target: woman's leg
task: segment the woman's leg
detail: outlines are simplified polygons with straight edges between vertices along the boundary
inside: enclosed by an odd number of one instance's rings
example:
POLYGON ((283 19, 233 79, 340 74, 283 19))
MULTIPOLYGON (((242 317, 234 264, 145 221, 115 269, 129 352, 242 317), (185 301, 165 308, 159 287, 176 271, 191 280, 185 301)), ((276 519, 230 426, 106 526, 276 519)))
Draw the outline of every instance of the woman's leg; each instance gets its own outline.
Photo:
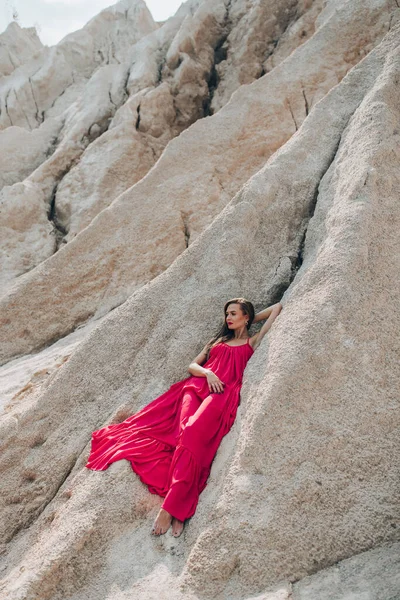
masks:
POLYGON ((188 390, 183 394, 180 415, 180 421, 179 434, 181 435, 186 425, 189 418, 196 413, 200 406, 202 402, 201 398, 192 390, 188 390))
MULTIPOLYGON (((154 523, 152 532, 157 535, 166 533, 172 521, 172 532, 174 536, 178 537, 181 533, 183 529, 183 520, 176 518, 175 514, 168 512, 163 506, 160 510, 154 523)), ((181 436, 190 417, 195 414, 200 406, 202 401, 193 390, 188 390, 183 394, 180 414, 179 429, 179 435, 181 436)), ((170 465, 170 473, 173 471, 170 465)))
POLYGON ((223 436, 228 432, 232 425, 237 411, 226 413, 227 399, 223 394, 210 394, 200 405, 198 409, 186 423, 173 456, 171 468, 171 476, 169 490, 162 505, 163 509, 182 522, 193 515, 197 506, 199 495, 204 488, 211 469, 211 465, 223 436))

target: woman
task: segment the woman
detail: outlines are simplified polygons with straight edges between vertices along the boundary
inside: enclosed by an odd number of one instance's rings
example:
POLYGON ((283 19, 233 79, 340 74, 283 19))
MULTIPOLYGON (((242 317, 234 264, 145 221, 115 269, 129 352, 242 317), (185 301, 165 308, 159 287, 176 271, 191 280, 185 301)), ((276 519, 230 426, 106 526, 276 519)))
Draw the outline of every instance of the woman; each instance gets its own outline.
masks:
POLYGON ((226 303, 224 309, 224 323, 218 333, 204 348, 189 366, 188 370, 191 376, 171 386, 169 390, 138 412, 119 424, 109 425, 93 433, 91 452, 86 467, 95 470, 104 470, 113 462, 123 459, 130 460, 133 469, 147 486, 150 492, 160 495, 164 500, 151 531, 155 535, 165 534, 172 523, 172 533, 176 538, 182 533, 185 521, 195 513, 200 492, 205 488, 215 454, 222 439, 233 425, 239 403, 243 372, 248 361, 281 310, 282 305, 278 302, 255 315, 253 304, 242 298, 235 298, 226 303), (248 332, 251 324, 267 319, 260 331, 251 337, 248 332))

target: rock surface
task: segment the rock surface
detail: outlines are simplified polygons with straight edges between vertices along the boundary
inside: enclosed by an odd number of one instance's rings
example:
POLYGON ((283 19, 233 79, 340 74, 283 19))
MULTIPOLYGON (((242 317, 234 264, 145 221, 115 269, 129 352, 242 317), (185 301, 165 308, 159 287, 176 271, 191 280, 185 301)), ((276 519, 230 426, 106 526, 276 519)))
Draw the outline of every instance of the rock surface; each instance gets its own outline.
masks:
POLYGON ((293 600, 313 600, 317 598, 324 598, 324 600, 347 600, 351 598, 357 599, 394 600, 399 597, 400 583, 400 543, 385 544, 377 548, 342 561, 330 568, 314 575, 305 578, 293 586, 293 600))
POLYGON ((34 202, 40 197, 41 211, 40 221, 50 220, 51 237, 40 229, 32 235, 36 227, 30 195, 26 196, 20 210, 19 221, 26 226, 9 232, 5 246, 2 242, 0 249, 3 257, 0 275, 2 290, 15 278, 35 267, 57 250, 66 232, 54 209, 56 192, 60 181, 78 161, 86 147, 107 129, 117 109, 127 98, 126 82, 129 69, 128 52, 134 44, 147 34, 158 29, 143 0, 122 0, 114 6, 104 10, 81 30, 67 36, 52 48, 45 47, 9 76, 0 80, 0 127, 4 144, 4 157, 0 163, 2 181, 11 187, 3 187, 1 201, 0 228, 7 227, 15 212, 14 199, 20 187, 13 191, 11 185, 28 175, 24 183, 28 190, 33 186, 36 192, 34 202), (16 167, 6 158, 11 155, 24 161, 16 167), (23 140, 24 148, 12 153, 23 140), (57 244, 51 243, 55 237, 57 244))
MULTIPOLYGON (((167 268, 213 219, 239 189, 298 128, 315 102, 340 80, 361 55, 379 41, 397 10, 386 0, 369 0, 369 11, 364 1, 346 3, 331 14, 312 37, 272 71, 252 84, 239 88, 227 105, 211 118, 201 119, 170 142, 156 166, 141 180, 122 194, 59 252, 19 279, 10 290, 12 301, 5 295, 0 302, 3 321, 0 361, 41 348, 50 341, 67 334, 83 321, 101 316, 122 303, 129 295, 167 268), (51 296, 62 298, 62 305, 48 318, 41 310, 46 288, 51 296), (44 283, 51 278, 51 289, 44 283), (137 218, 131 218, 133 209, 137 218)), ((64 140, 64 151, 59 148, 30 178, 42 188, 44 198, 54 196, 55 173, 66 172, 82 144, 76 140, 74 122, 70 121, 69 141, 64 140)), ((188 21, 192 35, 209 26, 202 5, 188 21)), ((85 171, 86 161, 69 180, 72 190, 78 189, 85 171)), ((190 114, 194 114, 196 103, 192 92, 183 86, 183 98, 189 99, 190 114)), ((61 202, 61 224, 71 218, 67 204, 61 202)), ((171 46, 180 48, 184 41, 181 27, 171 46)), ((6 282, 22 271, 10 268, 2 277, 6 282)), ((220 19, 225 18, 218 3, 213 8, 220 19)), ((177 55, 170 46, 168 68, 172 68, 171 58, 177 55)), ((219 28, 211 30, 215 44, 219 28)), ((93 86, 92 99, 95 91, 99 104, 98 87, 93 86)), ((87 127, 92 117, 93 107, 86 119, 87 127)), ((107 84, 102 87, 105 104, 107 84)), ((177 78, 182 87, 183 74, 177 78)))
MULTIPOLYGON (((396 3, 370 2, 316 3, 320 21, 309 11, 310 37, 269 72, 235 91, 229 102, 210 118, 200 119, 168 142, 155 167, 101 212, 56 254, 19 279, 1 301, 3 361, 52 343, 92 315, 105 317, 83 326, 72 349, 60 340, 56 364, 50 348, 25 359, 51 370, 48 375, 30 371, 30 381, 6 403, 0 422, 1 526, 1 593, 10 600, 116 600, 160 598, 194 600, 334 600, 397 600, 399 528, 399 337, 400 263, 399 244, 400 27, 396 3), (178 540, 168 534, 157 540, 148 534, 161 499, 150 495, 123 460, 102 473, 85 470, 92 431, 107 423, 121 421, 186 375, 186 365, 215 331, 225 299, 240 295, 250 298, 258 309, 281 299, 283 310, 247 366, 236 424, 222 442, 196 513, 178 540)), ((128 123, 148 92, 134 89, 114 120, 128 123)), ((184 19, 176 44, 186 44, 184 19)), ((186 22, 193 33, 196 6, 186 22)), ((22 371, 23 356, 8 364, 22 371)), ((171 90, 167 80, 154 90, 171 90)), ((157 128, 157 122, 149 118, 147 126, 157 128)), ((190 111, 197 104, 189 94, 190 111)))
POLYGON ((10 74, 16 69, 42 50, 43 46, 34 27, 26 28, 21 28, 16 21, 12 21, 8 26, 4 32, 0 36, 0 76, 6 76, 10 74))
MULTIPOLYGON (((47 159, 54 149, 54 145, 62 127, 62 122, 58 119, 49 118, 37 128, 30 130, 17 126, 11 126, 0 131, 0 146, 7 149, 0 156, 0 188, 4 193, 3 188, 6 186, 11 186, 15 183, 19 183, 26 178, 47 159)), ((29 205, 29 200, 25 200, 25 205, 29 205)), ((25 212, 29 212, 28 206, 25 212)), ((24 212, 25 207, 21 208, 24 212)))
POLYGON ((48 116, 55 116, 61 114, 65 108, 64 97, 69 87, 73 87, 74 91, 69 90, 67 96, 69 104, 78 97, 85 83, 99 66, 122 63, 130 47, 144 35, 158 28, 143 0, 121 0, 117 4, 102 11, 87 23, 84 28, 68 35, 55 46, 51 47, 46 46, 0 82, 0 96, 3 109, 0 118, 0 128, 16 125, 30 129, 38 126, 48 116))

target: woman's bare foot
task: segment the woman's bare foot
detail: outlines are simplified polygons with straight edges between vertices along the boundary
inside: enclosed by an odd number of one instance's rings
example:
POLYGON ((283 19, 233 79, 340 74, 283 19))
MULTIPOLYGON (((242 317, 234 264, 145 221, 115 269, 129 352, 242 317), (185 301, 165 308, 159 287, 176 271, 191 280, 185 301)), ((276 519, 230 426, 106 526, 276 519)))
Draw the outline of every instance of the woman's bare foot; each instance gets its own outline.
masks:
POLYGON ((158 536, 166 533, 170 527, 172 519, 172 515, 166 511, 162 508, 161 508, 154 522, 153 527, 151 533, 158 536))
POLYGON ((172 534, 174 537, 178 537, 182 534, 184 527, 184 522, 179 520, 175 518, 173 518, 172 523, 172 534))

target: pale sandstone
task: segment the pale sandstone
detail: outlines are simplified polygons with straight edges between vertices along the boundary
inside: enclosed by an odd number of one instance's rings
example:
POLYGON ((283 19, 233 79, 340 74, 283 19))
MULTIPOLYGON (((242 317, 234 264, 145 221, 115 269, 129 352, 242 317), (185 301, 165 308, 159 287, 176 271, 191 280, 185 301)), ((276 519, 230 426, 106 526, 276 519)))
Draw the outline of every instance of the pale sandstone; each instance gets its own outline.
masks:
MULTIPOLYGON (((355 62, 358 48, 371 45, 380 38, 396 8, 391 2, 370 0, 369 4, 359 1, 348 3, 334 13, 313 36, 270 73, 252 84, 239 88, 227 105, 211 118, 202 119, 171 141, 156 165, 142 180, 121 195, 88 226, 59 252, 25 275, 10 288, 12 302, 4 295, 1 304, 1 312, 5 325, 2 329, 1 360, 40 348, 50 341, 69 333, 78 324, 91 317, 97 318, 123 302, 132 293, 168 267, 185 248, 212 220, 238 190, 296 130, 316 101, 341 79, 351 66, 346 57, 350 56, 355 62), (57 307, 49 317, 41 311, 46 287, 50 298, 55 294, 57 307), (50 279, 52 283, 50 290, 45 282, 50 279), (360 10, 365 16, 360 22, 360 10)), ((59 174, 66 161, 64 154, 55 152, 51 159, 30 177, 43 186, 45 199, 54 188, 55 169, 59 174)), ((68 135, 73 138, 73 129, 68 135)))
POLYGON ((72 353, 88 334, 90 330, 97 326, 98 322, 93 323, 79 327, 69 335, 56 342, 40 353, 25 356, 8 362, 7 364, 0 367, 0 412, 7 411, 14 405, 32 394, 37 392, 44 384, 45 380, 52 378, 54 374, 69 358, 72 353))
POLYGON ((17 68, 8 76, 0 79, 0 100, 1 104, 0 129, 4 129, 11 125, 23 127, 29 130, 39 126, 43 122, 46 109, 50 108, 57 97, 62 94, 67 87, 73 83, 73 74, 71 66, 67 63, 63 54, 58 50, 57 46, 50 48, 46 46, 39 52, 34 54, 29 61, 17 68), (38 85, 41 89, 41 100, 44 104, 37 100, 38 90, 38 85), (59 72, 55 78, 54 74, 58 65, 59 72))
POLYGON ((208 588, 228 593, 240 584, 245 591, 287 577, 298 579, 343 558, 399 537, 399 489, 398 468, 400 459, 398 401, 399 374, 395 367, 400 351, 392 323, 398 322, 400 287, 396 275, 400 260, 396 239, 400 220, 395 201, 400 189, 400 181, 397 170, 400 115, 397 102, 400 53, 394 44, 379 76, 342 133, 339 148, 319 187, 316 208, 307 230, 302 266, 286 296, 285 317, 280 319, 273 334, 249 367, 242 427, 231 466, 212 522, 198 539, 187 563, 187 584, 204 592, 205 571, 201 565, 207 552, 207 569, 220 573, 208 588), (224 557, 223 548, 235 548, 234 553, 224 557))
POLYGON ((394 411, 398 386, 398 338, 393 328, 399 316, 398 196, 400 185, 398 170, 398 88, 400 27, 395 27, 383 42, 313 109, 300 130, 243 188, 206 231, 162 275, 143 288, 99 324, 40 393, 11 410, 2 422, 2 457, 6 534, 12 538, 15 528, 36 520, 9 545, 3 589, 12 598, 54 598, 99 598, 149 597, 161 575, 168 584, 165 597, 176 597, 174 586, 188 598, 248 598, 283 580, 293 581, 385 541, 397 541, 398 497, 398 420, 394 411), (283 299, 284 309, 248 366, 238 419, 219 450, 210 482, 183 538, 153 540, 148 532, 159 503, 134 477, 127 462, 116 463, 104 474, 84 470, 91 430, 113 419, 121 420, 185 374, 185 366, 215 328, 224 299, 238 294, 250 297, 258 308, 279 296, 295 277, 283 299), (301 270, 302 239, 307 228, 301 270))
MULTIPOLYGON (((246 6, 240 2, 232 2, 226 6, 222 3, 204 3, 199 10, 195 2, 182 6, 173 19, 169 19, 160 29, 140 40, 129 52, 130 69, 126 87, 131 95, 147 87, 155 87, 162 81, 162 90, 147 90, 146 98, 138 104, 135 97, 130 104, 127 127, 119 117, 117 131, 107 132, 99 142, 89 146, 77 165, 64 178, 58 187, 55 200, 57 221, 66 231, 62 242, 69 241, 122 192, 142 178, 158 159, 167 142, 184 128, 202 115, 212 100, 214 113, 216 96, 213 92, 213 83, 207 82, 218 59, 217 53, 229 27, 231 32, 227 40, 230 46, 230 57, 234 56, 235 64, 225 60, 224 73, 219 73, 217 93, 229 86, 229 95, 225 93, 225 101, 240 84, 256 79, 262 69, 257 66, 254 78, 250 76, 253 51, 259 57, 265 53, 269 37, 262 45, 259 39, 265 32, 256 30, 271 7, 265 6, 261 15, 259 6, 256 2, 250 11, 251 19, 240 19, 246 12, 246 6), (150 134, 144 137, 132 130, 131 107, 138 111, 135 120, 139 132, 150 134), (238 68, 246 75, 246 79, 233 81, 232 74, 238 68), (250 46, 242 43, 244 30, 250 46), (92 167, 94 162, 98 164, 95 172, 92 167), (203 64, 198 75, 199 64, 203 64), (235 43, 230 40, 234 35, 235 43), (145 123, 151 123, 151 129, 145 123)), ((283 25, 274 18, 269 20, 267 26, 278 36, 284 25, 293 17, 292 2, 281 4, 280 15, 283 25)), ((310 6, 299 3, 297 8, 301 15, 310 6)), ((313 13, 317 14, 321 7, 313 4, 313 13)), ((118 116, 118 110, 108 130, 110 130, 118 116)), ((291 50, 295 47, 296 40, 292 41, 291 50)), ((122 116, 127 114, 121 106, 122 116)), ((219 105, 224 103, 220 96, 219 105)))
POLYGON ((212 68, 213 48, 220 34, 218 20, 222 21, 225 9, 222 1, 217 5, 213 2, 190 14, 189 7, 195 8, 195 2, 187 7, 183 6, 176 16, 153 34, 145 38, 134 47, 130 56, 131 66, 125 88, 131 93, 136 92, 116 113, 106 134, 88 148, 75 168, 65 176, 57 190, 56 203, 57 220, 67 231, 63 241, 68 242, 82 229, 87 226, 98 213, 109 205, 121 193, 141 179, 155 163, 170 140, 203 115, 203 99, 208 96, 207 77, 212 68), (183 20, 185 41, 190 34, 196 41, 195 60, 186 53, 188 65, 184 69, 172 64, 178 48, 184 47, 180 26, 183 20), (169 67, 161 72, 164 61, 169 67), (203 51, 207 57, 201 64, 203 51), (98 168, 93 172, 94 161, 98 168), (143 52, 146 59, 142 60, 143 52))
POLYGON ((386 544, 342 561, 327 569, 303 579, 293 586, 293 600, 318 600, 322 598, 326 600, 395 600, 399 597, 400 583, 400 543, 386 544))
POLYGON ((77 233, 91 222, 95 216, 110 204, 113 198, 141 179, 150 169, 161 154, 173 134, 166 124, 174 125, 175 113, 172 96, 166 83, 155 88, 137 93, 126 102, 115 117, 107 132, 90 145, 82 156, 78 164, 63 179, 57 190, 56 202, 58 222, 64 227, 67 233, 63 238, 64 243, 70 241, 77 233), (139 119, 138 115, 139 111, 144 113, 144 118, 139 119))
POLYGON ((314 27, 308 26, 306 35, 297 36, 293 33, 296 28, 305 29, 305 15, 313 14, 307 19, 313 22, 323 6, 323 1, 315 2, 311 0, 292 0, 277 3, 273 0, 251 3, 233 0, 230 4, 227 16, 227 26, 231 25, 230 30, 220 45, 217 51, 215 81, 216 89, 212 96, 211 109, 214 113, 228 101, 233 92, 241 85, 250 83, 281 62, 282 51, 281 46, 288 48, 287 39, 290 31, 291 47, 287 54, 294 50, 308 39, 314 32, 314 27), (265 66, 269 61, 269 69, 265 66))
POLYGON ((56 240, 53 232, 53 228, 44 209, 40 188, 28 181, 17 183, 11 187, 5 186, 0 193, 0 237, 1 241, 0 252, 0 257, 2 272, 15 277, 26 271, 33 262, 41 262, 54 252, 56 247, 56 240))
MULTIPOLYGON (((38 170, 33 179, 35 185, 43 184, 43 211, 49 212, 48 204, 55 204, 53 219, 58 246, 68 241, 87 225, 96 214, 110 204, 117 195, 142 178, 158 158, 167 142, 181 130, 201 115, 201 108, 212 91, 207 89, 206 80, 211 69, 213 48, 218 46, 231 19, 232 33, 239 41, 243 36, 243 24, 238 15, 243 16, 244 7, 240 2, 232 3, 225 9, 224 5, 203 5, 199 11, 197 1, 182 6, 175 17, 134 46, 129 53, 129 66, 127 83, 124 69, 109 70, 110 89, 98 90, 99 73, 89 80, 88 89, 81 93, 86 80, 82 75, 77 79, 67 67, 60 70, 74 82, 66 87, 46 115, 60 115, 60 109, 64 107, 63 128, 46 152, 51 154, 59 144, 57 155, 38 170), (155 140, 152 131, 148 136, 133 135, 129 119, 126 127, 121 127, 92 148, 90 142, 108 128, 113 112, 123 100, 121 85, 131 92, 146 84, 156 85, 162 71, 169 84, 173 95, 167 99, 167 105, 173 102, 176 113, 175 123, 171 123, 171 109, 165 119, 160 119, 159 107, 148 101, 154 94, 150 93, 143 107, 139 106, 142 132, 145 120, 154 121, 157 114, 158 130, 163 132, 163 140, 155 140), (95 160, 104 174, 98 178, 98 185, 93 186, 94 171, 91 166, 95 160), (166 53, 177 30, 173 45, 168 51, 167 68, 162 69, 166 53), (192 43, 197 55, 196 61, 191 56, 192 43), (81 156, 82 150, 89 143, 89 152, 81 156), (67 145, 66 158, 62 153, 64 149, 61 139, 67 145), (70 105, 78 90, 81 96, 70 105), (185 55, 184 69, 178 64, 185 55), (71 141, 75 151, 71 157, 71 141), (184 17, 184 27, 178 29, 184 17), (169 69, 177 65, 176 72, 169 69), (109 180, 110 185, 102 185, 109 180)), ((26 249, 19 239, 14 251, 9 251, 9 267, 1 274, 3 293, 14 277, 32 269, 40 262, 48 245, 45 239, 36 257, 29 245, 29 231, 35 226, 26 219, 27 226, 26 249), (25 254, 24 269, 20 269, 21 253, 25 254), (28 253, 32 259, 30 263, 25 260, 28 253)), ((241 58, 236 60, 242 70, 250 73, 249 56, 245 53, 236 53, 241 58)), ((248 36, 260 36, 255 30, 258 20, 253 18, 251 28, 246 20, 244 26, 248 36)), ((65 59, 63 49, 70 36, 51 51, 60 56, 60 66, 65 59)), ((37 77, 46 83, 42 66, 37 77)), ((220 75, 219 91, 226 84, 224 77, 220 75)), ((53 86, 58 85, 57 72, 52 75, 53 86)), ((236 67, 229 64, 228 79, 236 67)), ((47 65, 53 69, 57 62, 54 58, 47 65)), ((290 16, 290 10, 282 5, 282 12, 290 16)), ((76 32, 72 37, 87 36, 84 32, 76 32)), ((28 171, 32 171, 32 165, 24 163, 28 171)), ((256 48, 259 56, 261 52, 258 44, 256 48)), ((7 220, 7 209, 2 214, 7 220)), ((306 7, 299 5, 301 13, 306 7)), ((8 203, 3 197, 3 207, 8 203)), ((260 9, 256 3, 254 10, 260 9)))
POLYGON ((56 251, 65 233, 62 223, 58 221, 53 206, 58 184, 67 172, 76 164, 85 148, 107 129, 114 114, 127 97, 125 85, 129 64, 120 64, 120 59, 135 42, 148 33, 158 29, 142 0, 123 0, 114 6, 104 10, 81 30, 66 37, 55 47, 45 48, 0 82, 0 93, 3 105, 0 118, 0 127, 7 127, 2 133, 4 155, 2 174, 5 183, 12 183, 30 173, 23 185, 28 189, 35 188, 33 199, 27 194, 17 208, 20 212, 18 230, 12 230, 15 211, 14 198, 20 194, 22 188, 4 188, 2 194, 2 210, 0 216, 0 227, 8 229, 8 237, 1 240, 1 251, 7 260, 2 262, 0 280, 3 294, 12 279, 29 271, 56 251), (52 223, 46 222, 52 233, 49 238, 42 225, 50 214, 52 223), (21 150, 13 154, 14 147, 23 140, 27 142, 21 150), (35 233, 36 222, 32 214, 38 215, 37 221, 40 225, 35 233), (54 237, 57 241, 56 245, 49 243, 54 237), (22 128, 27 128, 27 133, 21 133, 22 128), (14 167, 9 162, 12 155, 14 167))
MULTIPOLYGON (((199 50, 205 42, 209 58, 219 34, 218 20, 213 17, 213 10, 222 17, 222 5, 210 7, 210 11, 196 12, 197 2, 189 2, 178 11, 177 15, 131 52, 127 62, 100 67, 85 84, 80 96, 62 112, 63 125, 53 145, 57 146, 56 152, 31 175, 27 183, 42 187, 43 205, 43 216, 50 211, 50 203, 56 206, 51 208, 57 243, 55 250, 87 225, 98 212, 109 205, 118 194, 142 178, 157 160, 168 141, 200 116, 198 111, 203 97, 208 91, 205 78, 212 64, 199 66, 195 60, 190 59, 189 70, 177 69, 176 75, 168 69, 169 88, 162 84, 153 90, 147 89, 146 97, 138 104, 133 131, 131 110, 123 111, 116 121, 119 127, 91 148, 90 143, 106 131, 114 114, 123 103, 134 82, 128 81, 132 67, 135 74, 135 86, 139 84, 138 71, 132 66, 144 50, 160 65, 165 59, 165 55, 182 22, 192 18, 192 31, 196 32, 199 50), (187 109, 185 117, 178 107, 188 101, 189 96, 196 99, 187 109), (76 165, 88 144, 89 150, 76 165), (93 172, 92 163, 97 162, 97 169, 93 172), (215 21, 214 28, 210 28, 210 20, 215 21), (103 163, 103 176, 98 175, 103 163), (97 186, 93 187, 93 178, 97 179, 97 186), (115 154, 110 161, 109 153, 115 154)), ((35 252, 30 245, 30 232, 35 224, 29 221, 29 205, 26 210, 22 207, 21 217, 26 223, 26 247, 11 234, 7 244, 8 260, 0 276, 4 294, 13 278, 30 270, 51 254, 47 240, 38 236, 35 252), (30 254, 30 263, 25 257, 30 254)), ((13 190, 8 194, 4 190, 2 219, 6 222, 12 207, 13 190)), ((54 50, 64 59, 63 49, 58 46, 54 50)))
POLYGON ((145 36, 129 49, 127 55, 127 59, 130 64, 130 68, 126 86, 130 96, 147 87, 155 87, 160 81, 161 72, 166 53, 172 41, 187 17, 191 18, 195 13, 202 0, 190 0, 182 4, 175 14, 162 24, 156 31, 145 36))
POLYGON ((15 183, 20 182, 32 173, 39 165, 43 163, 54 150, 54 146, 63 123, 59 118, 50 118, 45 121, 37 128, 30 130, 16 126, 12 126, 0 131, 0 147, 4 149, 0 155, 0 189, 7 185, 10 186, 15 183))
POLYGON ((32 58, 32 56, 41 51, 43 46, 34 27, 25 28, 21 28, 17 22, 14 21, 9 24, 4 32, 0 34, 0 76, 5 76, 10 74, 18 67, 32 58))
MULTIPOLYGON (((116 114, 107 132, 98 143, 91 145, 81 158, 77 166, 66 175, 57 189, 56 204, 57 221, 65 228, 64 242, 69 241, 120 193, 141 179, 154 164, 170 139, 203 115, 212 93, 207 82, 216 59, 214 50, 226 34, 228 8, 222 2, 216 3, 203 3, 199 9, 193 2, 190 6, 193 12, 183 5, 175 17, 154 33, 144 38, 134 46, 130 54, 131 66, 126 86, 130 93, 142 91, 139 95, 130 99, 128 112, 122 106, 116 114), (132 130, 132 113, 136 109, 135 122, 138 133, 132 130), (118 130, 112 131, 115 121, 119 125, 118 130), (94 172, 92 165, 96 160, 98 169, 94 172), (127 124, 123 120, 128 113, 127 124), (183 26, 178 28, 184 18, 183 26)), ((243 67, 249 68, 242 56, 241 63, 243 67)), ((249 36, 254 35, 254 30, 250 29, 249 36)), ((234 3, 228 9, 235 10, 234 3)), ((241 85, 237 80, 235 87, 241 85)), ((232 31, 236 30, 232 22, 232 31)))
MULTIPOLYGON (((150 32, 158 29, 142 0, 123 0, 114 6, 104 10, 82 29, 67 36, 57 45, 51 48, 46 47, 9 77, 3 79, 0 85, 3 108, 1 115, 3 126, 18 125, 30 130, 39 126, 48 118, 52 117, 67 121, 66 127, 57 137, 56 143, 60 143, 65 133, 75 134, 75 142, 82 140, 87 136, 92 140, 95 130, 98 135, 106 129, 117 106, 126 96, 125 89, 120 101, 120 91, 124 86, 128 64, 124 67, 120 65, 122 57, 126 58, 127 49, 142 37, 150 32), (108 74, 108 84, 106 106, 102 108, 101 92, 91 120, 87 118, 92 106, 81 106, 92 101, 87 90, 99 84, 99 76, 92 77, 94 72, 101 66, 105 66, 104 72, 108 74), (75 122, 70 121, 73 115, 75 122), (83 114, 79 113, 83 107, 83 114)), ((49 155, 54 149, 49 142, 48 147, 49 155)), ((13 150, 5 145, 4 149, 13 150)), ((62 176, 59 172, 57 178, 62 176)))
POLYGON ((316 1, 304 0, 298 3, 299 9, 301 12, 301 16, 289 25, 283 33, 274 44, 273 52, 264 60, 263 65, 264 72, 269 72, 290 54, 298 46, 306 41, 322 24, 321 17, 330 6, 340 7, 346 0, 340 2, 333 0, 327 2, 324 0, 316 1))
MULTIPOLYGON (((78 161, 86 147, 107 129, 116 109, 117 103, 121 104, 125 96, 123 83, 126 76, 126 67, 122 65, 107 65, 99 68, 88 81, 79 99, 73 103, 63 115, 61 124, 58 118, 50 121, 57 124, 57 140, 52 142, 56 147, 52 154, 42 163, 22 182, 2 189, 2 211, 0 215, 0 226, 10 229, 7 238, 1 238, 1 251, 8 254, 7 262, 1 264, 0 280, 4 294, 7 286, 16 277, 29 271, 53 254, 57 250, 59 243, 53 247, 48 245, 48 237, 42 235, 41 231, 37 232, 34 247, 31 238, 36 225, 36 220, 32 218, 32 210, 31 203, 35 202, 37 209, 41 211, 40 221, 44 222, 51 210, 51 206, 60 180, 78 161), (15 232, 10 225, 11 215, 15 212, 14 199, 22 185, 29 189, 34 187, 36 191, 34 200, 28 193, 19 207, 20 228, 15 232)), ((58 235, 59 225, 55 216, 50 228, 59 241, 64 237, 58 235)), ((36 137, 43 139, 44 131, 36 137)))
MULTIPOLYGON (((181 130, 201 115, 201 108, 209 92, 206 85, 206 78, 211 68, 213 48, 223 34, 227 19, 224 5, 203 5, 199 11, 195 2, 189 7, 182 7, 180 16, 140 42, 130 58, 131 64, 127 84, 122 84, 126 77, 124 69, 110 69, 102 91, 96 89, 100 78, 98 72, 90 81, 78 101, 73 103, 66 112, 66 123, 57 137, 57 144, 64 136, 68 149, 64 158, 61 143, 57 155, 36 172, 33 180, 36 186, 43 184, 43 211, 50 210, 46 206, 51 202, 55 203, 54 219, 57 246, 70 240, 120 193, 143 177, 160 155, 166 143, 181 130), (114 132, 81 156, 84 147, 107 129, 114 111, 123 100, 121 84, 130 90, 150 81, 142 76, 148 72, 152 83, 156 83, 169 37, 184 16, 185 21, 168 52, 164 75, 171 88, 172 95, 167 100, 167 119, 159 119, 158 130, 164 132, 163 140, 155 140, 152 134, 145 136, 133 135, 130 123, 114 132), (93 186, 94 173, 92 167, 94 161, 103 166, 103 175, 97 177, 98 185, 93 186), (170 69, 178 64, 182 56, 187 57, 172 75, 170 69), (176 112, 175 122, 171 123, 171 105, 172 101, 176 112), (190 50, 192 43, 197 54, 196 60, 191 59, 190 50), (137 60, 144 52, 150 58, 146 61, 137 60), (193 19, 188 14, 189 8, 193 10, 193 19), (71 141, 75 151, 71 158, 71 141), (205 64, 204 52, 207 48, 205 64), (136 64, 141 65, 138 72, 136 64)), ((40 263, 48 244, 43 239, 43 246, 36 256, 19 241, 14 251, 9 252, 9 262, 15 261, 1 276, 4 291, 15 276, 30 270, 40 263), (25 269, 20 269, 22 253, 32 255, 30 264, 24 259, 25 269)), ((245 27, 254 38, 260 35, 247 22, 236 25, 238 9, 243 14, 243 5, 239 1, 229 7, 233 18, 232 32, 240 41, 245 27)), ((139 106, 142 131, 145 119, 153 121, 160 108, 147 100, 143 107, 139 106)), ((249 55, 237 52, 239 67, 250 74, 249 55)), ((304 96, 299 107, 289 105, 291 110, 303 112, 310 109, 303 89, 304 96)), ((34 225, 27 220, 26 246, 29 246, 29 232, 34 225)), ((68 95, 71 85, 60 98, 64 104, 71 99, 68 95)), ((293 115, 296 128, 303 118, 298 115, 293 115)), ((290 16, 290 9, 282 7, 282 13, 286 13, 290 16)), ((227 83, 222 78, 217 91, 227 83)), ((260 19, 253 19, 249 21, 257 24, 260 19)), ((308 7, 299 5, 300 12, 308 7)), ((192 239, 197 234, 193 227, 192 239)), ((235 71, 235 66, 230 65, 230 70, 235 71)), ((7 210, 3 214, 7 219, 7 210)), ((155 94, 150 93, 148 99, 155 94)))
MULTIPOLYGON (((17 69, 9 76, 2 79, 0 83, 0 92, 1 104, 7 108, 0 114, 0 128, 15 125, 31 128, 38 126, 46 117, 46 111, 52 108, 50 116, 60 115, 66 106, 61 99, 61 111, 56 111, 55 106, 58 99, 63 96, 69 87, 74 86, 74 101, 79 97, 85 83, 99 66, 104 65, 121 63, 128 48, 146 34, 158 28, 146 6, 142 0, 121 0, 116 4, 102 11, 80 30, 68 35, 55 46, 45 47, 30 60, 17 69)), ((72 101, 71 94, 68 102, 72 101)))

